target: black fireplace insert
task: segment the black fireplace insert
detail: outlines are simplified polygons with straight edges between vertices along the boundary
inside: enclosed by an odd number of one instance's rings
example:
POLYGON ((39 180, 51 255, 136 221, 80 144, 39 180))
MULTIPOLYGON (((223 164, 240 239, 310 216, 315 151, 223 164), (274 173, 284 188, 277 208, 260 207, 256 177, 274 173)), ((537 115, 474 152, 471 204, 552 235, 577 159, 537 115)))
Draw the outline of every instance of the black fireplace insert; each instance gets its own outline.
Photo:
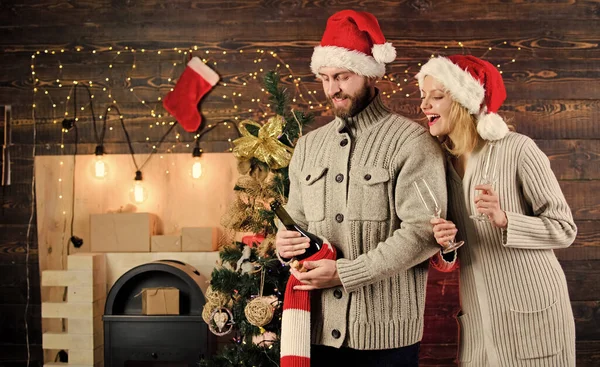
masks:
POLYGON ((184 366, 195 367, 200 360, 211 356, 214 352, 217 340, 209 330, 201 315, 205 300, 201 286, 207 281, 197 270, 188 264, 174 260, 161 260, 133 268, 118 279, 108 294, 103 319, 104 324, 105 354, 105 366, 110 367, 167 367, 184 366), (142 315, 142 302, 140 292, 145 288, 156 288, 159 287, 174 287, 179 289, 179 315, 142 315))

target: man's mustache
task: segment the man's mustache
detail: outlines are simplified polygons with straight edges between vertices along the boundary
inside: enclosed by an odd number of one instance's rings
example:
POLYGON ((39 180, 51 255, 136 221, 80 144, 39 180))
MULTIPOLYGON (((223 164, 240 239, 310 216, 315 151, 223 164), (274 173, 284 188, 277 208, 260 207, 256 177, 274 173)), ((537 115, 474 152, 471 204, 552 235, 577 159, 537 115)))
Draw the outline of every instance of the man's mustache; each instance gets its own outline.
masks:
POLYGON ((330 100, 334 99, 332 98, 341 99, 345 99, 345 98, 349 99, 353 98, 351 96, 344 93, 339 92, 334 95, 330 97, 327 98, 330 100))

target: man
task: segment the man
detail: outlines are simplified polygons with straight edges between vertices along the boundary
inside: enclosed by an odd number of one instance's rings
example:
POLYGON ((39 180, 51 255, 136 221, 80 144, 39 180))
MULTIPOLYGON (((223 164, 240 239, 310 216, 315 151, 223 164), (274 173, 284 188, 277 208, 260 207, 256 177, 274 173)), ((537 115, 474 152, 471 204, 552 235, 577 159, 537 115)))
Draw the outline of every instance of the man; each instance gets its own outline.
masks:
MULTIPOLYGON (((425 178, 443 210, 446 206, 446 191, 443 155, 438 145, 424 128, 408 119, 390 112, 382 103, 374 82, 385 74, 385 64, 395 60, 395 50, 390 43, 386 43, 376 18, 371 13, 343 10, 330 17, 320 46, 315 47, 310 68, 321 80, 336 117, 333 121, 298 140, 289 169, 290 193, 286 209, 299 225, 324 238, 338 249, 338 260, 308 261, 304 263, 305 272, 291 271, 301 284, 294 289, 311 291, 311 365, 386 366, 417 366, 419 346, 423 330, 423 314, 428 264, 426 260, 438 251, 429 222, 430 216, 412 186, 415 181, 425 178)), ((277 235, 276 244, 279 257, 289 259, 303 253, 308 246, 308 240, 296 232, 280 229, 277 235)))

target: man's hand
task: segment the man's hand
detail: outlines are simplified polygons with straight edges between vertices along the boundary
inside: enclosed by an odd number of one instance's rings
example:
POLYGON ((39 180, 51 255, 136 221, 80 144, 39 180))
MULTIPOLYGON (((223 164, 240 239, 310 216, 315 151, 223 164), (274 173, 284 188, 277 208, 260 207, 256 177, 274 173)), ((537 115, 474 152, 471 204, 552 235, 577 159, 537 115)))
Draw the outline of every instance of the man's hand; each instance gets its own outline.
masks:
POLYGON ((448 247, 448 242, 454 239, 458 231, 456 228, 455 224, 451 221, 446 220, 442 218, 431 218, 430 223, 434 225, 433 228, 433 232, 437 243, 444 248, 448 247))
POLYGON ((287 259, 291 259, 296 256, 303 254, 309 246, 310 239, 301 235, 299 232, 286 230, 285 228, 281 228, 277 233, 275 242, 277 250, 281 258, 287 259))
POLYGON ((506 228, 508 224, 506 213, 500 208, 499 197, 491 185, 478 185, 473 189, 482 191, 482 194, 475 196, 475 202, 476 208, 478 213, 482 213, 488 216, 493 225, 499 228, 506 228))
POLYGON ((307 271, 302 273, 295 269, 290 269, 292 275, 296 277, 303 285, 294 286, 294 290, 309 290, 331 288, 342 284, 337 271, 336 260, 323 259, 322 260, 312 261, 306 261, 302 264, 307 271))

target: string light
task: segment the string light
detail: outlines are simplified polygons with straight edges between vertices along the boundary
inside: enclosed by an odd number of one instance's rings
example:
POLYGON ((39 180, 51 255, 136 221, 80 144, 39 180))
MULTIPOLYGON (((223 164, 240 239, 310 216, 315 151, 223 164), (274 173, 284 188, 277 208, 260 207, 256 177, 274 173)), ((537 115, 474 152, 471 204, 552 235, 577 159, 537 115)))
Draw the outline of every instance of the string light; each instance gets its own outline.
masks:
POLYGON ((146 188, 142 180, 142 172, 138 170, 135 174, 134 184, 130 191, 130 198, 134 204, 140 204, 144 202, 148 199, 148 193, 146 188))
POLYGON ((98 179, 103 179, 107 177, 108 171, 108 166, 103 158, 104 153, 104 149, 103 145, 98 145, 95 149, 95 156, 96 158, 94 163, 93 168, 94 177, 98 179))
MULTIPOLYGON (((387 84, 392 88, 387 90, 387 99, 394 98, 393 95, 401 95, 397 92, 402 92, 404 87, 410 86, 412 90, 408 93, 400 94, 405 97, 408 98, 416 94, 419 94, 418 83, 411 78, 403 78, 402 82, 401 80, 394 81, 393 77, 385 75, 381 80, 383 85, 387 84), (417 88, 412 89, 412 85, 417 88)), ((508 45, 508 41, 502 41, 494 45, 486 47, 486 51, 479 57, 483 59, 487 59, 486 56, 499 45, 508 45)), ((453 47, 449 45, 443 45, 443 52, 436 51, 428 55, 431 58, 438 56, 443 56, 449 54, 448 49, 453 47)), ((496 63, 497 68, 499 69, 503 66, 509 63, 514 63, 518 60, 516 56, 504 63, 496 63)), ((464 53, 467 43, 459 41, 455 44, 461 49, 460 53, 464 53)), ((409 66, 408 68, 404 69, 404 74, 408 74, 411 69, 409 66)), ((415 72, 422 66, 422 62, 418 62, 415 72)), ((516 51, 517 53, 522 50, 519 46, 516 51)), ((381 89, 386 88, 380 84, 379 88, 381 89)), ((503 71, 498 70, 502 75, 503 71)), ((328 105, 325 109, 329 109, 328 105)))
MULTIPOLYGON (((185 65, 181 61, 181 56, 195 53, 204 55, 203 62, 211 65, 218 65, 245 54, 252 60, 255 70, 248 70, 246 76, 232 76, 230 80, 221 80, 218 85, 224 91, 218 95, 231 104, 232 118, 233 122, 256 116, 265 118, 272 113, 267 98, 257 98, 261 93, 269 94, 262 88, 257 88, 258 93, 251 91, 257 85, 265 70, 277 70, 282 77, 291 81, 290 100, 312 111, 329 112, 330 108, 320 90, 308 87, 314 82, 314 76, 306 77, 297 75, 290 65, 281 58, 276 51, 259 48, 247 54, 244 49, 212 52, 208 49, 199 50, 198 45, 193 46, 154 50, 136 49, 128 46, 118 49, 112 46, 84 51, 93 54, 94 60, 100 63, 106 59, 104 80, 98 81, 89 80, 83 81, 74 79, 73 83, 85 83, 95 91, 92 98, 99 99, 96 103, 111 103, 118 105, 122 98, 115 94, 115 86, 123 85, 120 79, 123 75, 128 94, 149 113, 143 116, 152 119, 154 123, 149 123, 146 131, 151 132, 154 126, 172 126, 175 122, 162 106, 162 96, 173 89, 176 82, 175 74, 180 71, 179 67, 185 65), (155 90, 158 95, 149 96, 145 90, 141 97, 142 89, 135 86, 136 74, 145 60, 145 55, 159 55, 162 62, 168 61, 170 66, 165 69, 166 73, 159 72, 159 81, 155 90)), ((41 105, 45 102, 38 97, 43 94, 54 112, 58 105, 56 96, 64 85, 62 72, 70 65, 64 65, 59 59, 61 54, 70 51, 65 49, 56 50, 44 49, 31 54, 31 76, 35 83, 33 108, 45 110, 41 105), (53 78, 48 75, 40 75, 34 67, 39 58, 48 56, 56 58, 58 67, 45 70, 53 70, 58 74, 53 78), (40 76, 43 82, 39 84, 40 76)), ((408 98, 418 92, 417 84, 409 73, 415 73, 418 68, 407 65, 402 69, 407 78, 400 78, 390 73, 380 80, 378 85, 385 99, 408 98)), ((445 55, 451 47, 465 49, 469 42, 457 41, 452 47, 448 44, 440 46, 445 55)), ((169 144, 169 150, 174 151, 179 144, 189 148, 189 144, 178 137, 173 145, 169 144)), ((148 134, 145 140, 154 151, 157 145, 148 134)), ((486 48, 486 52, 492 52, 497 46, 492 44, 486 48)), ((514 64, 518 59, 516 55, 507 61, 514 64)), ((80 52, 85 49, 78 45, 73 51, 80 52)), ((64 142, 61 137, 60 150, 64 153, 64 142)), ((439 53, 435 51, 426 56, 434 57, 439 53)), ((84 106, 77 106, 80 111, 88 111, 84 106)), ((495 62, 499 69, 506 64, 495 62)), ((498 44, 508 45, 508 41, 502 41, 498 44)), ((54 116, 50 121, 58 123, 54 116)), ((107 131, 114 131, 111 125, 107 131)), ((69 116, 68 110, 64 116, 69 116)), ((522 50, 519 46, 517 52, 522 50)))
POLYGON ((198 145, 193 149, 193 154, 192 154, 194 161, 191 168, 191 172, 190 174, 193 179, 199 179, 202 175, 202 165, 200 159, 202 152, 198 145))

